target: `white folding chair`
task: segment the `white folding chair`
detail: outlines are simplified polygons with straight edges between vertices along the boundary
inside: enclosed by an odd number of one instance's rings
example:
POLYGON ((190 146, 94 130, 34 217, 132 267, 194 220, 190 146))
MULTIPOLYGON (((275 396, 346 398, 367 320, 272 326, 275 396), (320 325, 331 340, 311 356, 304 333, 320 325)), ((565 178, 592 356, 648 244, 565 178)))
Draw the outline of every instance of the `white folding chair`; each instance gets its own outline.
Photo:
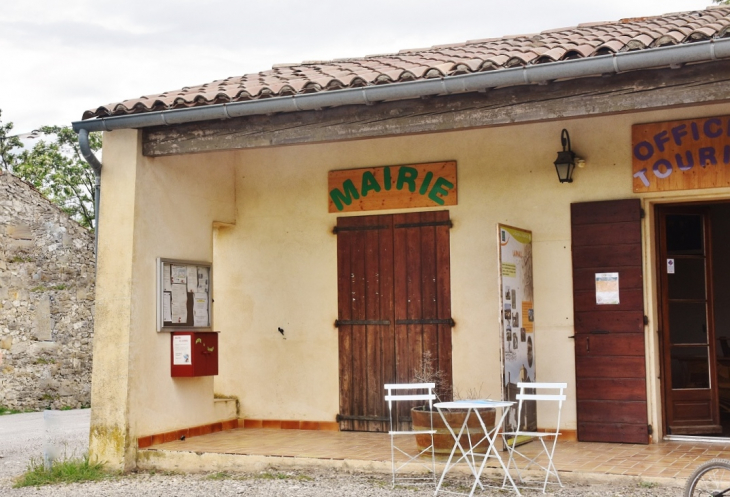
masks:
POLYGON ((390 428, 392 468, 392 481, 394 487, 396 482, 414 482, 430 480, 435 484, 435 457, 433 439, 433 402, 436 398, 434 391, 436 383, 414 383, 410 384, 388 384, 384 385, 386 392, 385 399, 388 404, 390 428), (430 416, 430 430, 398 430, 398 414, 397 403, 402 402, 412 403, 414 401, 425 401, 424 405, 428 405, 430 416), (418 476, 411 471, 406 477, 405 467, 411 463, 416 463, 429 471, 431 475, 426 477, 418 476), (418 435, 426 435, 431 444, 421 450, 412 450, 413 439, 418 435), (409 447, 405 448, 405 443, 400 437, 409 436, 409 447), (397 455, 404 455, 407 460, 396 460, 397 455), (430 453, 430 465, 423 460, 430 453), (401 469, 404 476, 397 476, 401 469))
MULTIPOLYGON (((546 488, 551 475, 555 476, 558 485, 563 486, 553 461, 553 457, 558 439, 562 406, 566 398, 565 391, 567 383, 521 383, 517 384, 519 391, 516 397, 518 401, 517 427, 516 431, 506 431, 502 433, 503 441, 505 446, 509 452, 509 458, 507 467, 510 472, 513 465, 517 473, 517 478, 521 483, 525 483, 520 470, 527 471, 533 464, 546 472, 541 492, 546 493, 546 488), (537 401, 541 407, 551 402, 557 410, 557 419, 554 429, 542 431, 528 431, 521 420, 526 401, 537 401), (538 439, 543 447, 534 455, 528 455, 518 449, 518 445, 538 439), (528 462, 523 468, 519 467, 516 457, 524 458, 528 462), (544 465, 537 461, 541 457, 546 458, 548 462, 544 465), (546 444, 545 439, 552 439, 551 443, 546 444), (532 390, 536 393, 525 393, 532 390)), ((522 488, 540 488, 523 485, 522 488)))

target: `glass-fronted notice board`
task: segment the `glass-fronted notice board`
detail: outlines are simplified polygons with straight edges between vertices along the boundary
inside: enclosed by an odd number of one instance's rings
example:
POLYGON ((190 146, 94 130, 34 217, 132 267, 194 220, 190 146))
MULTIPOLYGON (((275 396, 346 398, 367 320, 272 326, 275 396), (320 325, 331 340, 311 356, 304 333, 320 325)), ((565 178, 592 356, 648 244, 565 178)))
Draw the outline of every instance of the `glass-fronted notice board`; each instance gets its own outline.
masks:
POLYGON ((186 329, 210 329, 211 323, 211 288, 212 264, 206 262, 186 261, 157 258, 157 331, 178 331, 186 329))

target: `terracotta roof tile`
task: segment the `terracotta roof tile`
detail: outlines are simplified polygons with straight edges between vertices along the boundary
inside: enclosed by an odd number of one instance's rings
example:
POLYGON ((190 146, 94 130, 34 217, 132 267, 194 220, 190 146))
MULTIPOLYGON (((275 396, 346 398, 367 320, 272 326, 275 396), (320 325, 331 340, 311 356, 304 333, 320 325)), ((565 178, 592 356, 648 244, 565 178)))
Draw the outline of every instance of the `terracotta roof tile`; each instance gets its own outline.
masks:
POLYGON ((218 80, 208 83, 110 104, 86 111, 83 119, 238 101, 384 84, 396 84, 400 82, 547 63, 635 50, 646 50, 656 47, 730 36, 730 6, 714 6, 704 10, 667 14, 660 16, 622 19, 618 21, 580 24, 576 27, 553 29, 539 33, 480 39, 425 48, 401 50, 397 53, 326 61, 309 61, 301 63, 275 64, 270 70, 218 80))

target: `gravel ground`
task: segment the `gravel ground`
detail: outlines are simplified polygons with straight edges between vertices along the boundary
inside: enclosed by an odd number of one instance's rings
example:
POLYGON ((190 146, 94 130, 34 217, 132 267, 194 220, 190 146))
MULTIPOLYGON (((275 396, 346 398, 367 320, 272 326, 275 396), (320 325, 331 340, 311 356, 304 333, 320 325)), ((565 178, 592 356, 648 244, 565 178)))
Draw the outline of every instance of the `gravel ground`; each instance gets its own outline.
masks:
MULTIPOLYGON (((192 496, 311 497, 393 497, 398 496, 433 497, 433 487, 400 486, 392 489, 388 475, 338 474, 333 471, 279 472, 273 470, 266 473, 254 475, 229 475, 211 474, 205 475, 151 474, 147 473, 131 474, 101 482, 32 488, 12 489, 10 478, 0 480, 0 495, 23 497, 28 496, 82 496, 86 497, 105 496, 185 497, 192 496)), ((546 494, 566 497, 591 496, 636 497, 681 497, 681 489, 659 485, 641 484, 635 481, 613 479, 599 483, 577 482, 566 482, 565 488, 546 494)), ((461 492, 468 491, 466 479, 450 479, 448 490, 461 492)), ((496 489, 488 489, 475 495, 511 495, 513 493, 496 489)), ((541 491, 523 491, 524 496, 542 496, 541 491)))
MULTIPOLYGON (((34 413, 0 416, 0 496, 60 496, 96 497, 101 496, 187 497, 198 496, 302 497, 390 497, 405 496, 420 497, 433 496, 433 486, 400 486, 392 488, 389 475, 378 474, 346 473, 326 469, 295 472, 273 469, 257 474, 167 474, 135 473, 114 477, 101 482, 12 489, 13 481, 25 470, 31 458, 42 459, 47 432, 52 434, 56 443, 69 456, 81 456, 88 448, 89 410, 51 412, 54 422, 49 424, 43 413, 34 413)), ((629 497, 682 497, 682 482, 671 481, 661 484, 642 482, 632 478, 610 477, 594 477, 578 479, 567 474, 564 478, 565 487, 547 493, 564 497, 591 496, 629 497)), ((468 479, 455 477, 447 480, 449 491, 468 492, 468 479)), ((474 495, 513 495, 506 491, 487 489, 474 495)), ((539 491, 525 490, 522 495, 529 496, 544 495, 539 491)))
POLYGON ((79 410, 35 412, 0 416, 0 478, 8 476, 19 475, 25 470, 31 458, 42 458, 45 451, 46 433, 50 433, 55 441, 54 445, 64 454, 70 457, 82 456, 88 449, 90 412, 89 408, 79 410))

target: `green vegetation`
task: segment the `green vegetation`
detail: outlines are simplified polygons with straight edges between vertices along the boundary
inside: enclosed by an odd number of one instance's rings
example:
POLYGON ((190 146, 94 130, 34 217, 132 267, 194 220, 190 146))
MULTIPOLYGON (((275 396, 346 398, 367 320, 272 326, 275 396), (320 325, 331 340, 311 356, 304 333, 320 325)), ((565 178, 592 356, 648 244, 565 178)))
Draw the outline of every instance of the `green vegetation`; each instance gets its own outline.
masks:
POLYGON ((104 469, 104 464, 99 462, 95 463, 90 462, 89 457, 85 456, 81 458, 66 459, 54 462, 50 468, 46 468, 42 460, 38 459, 32 459, 28 465, 26 472, 17 479, 14 485, 15 488, 56 484, 63 483, 71 483, 89 481, 97 481, 110 478, 116 475, 104 469))
POLYGON ((291 477, 285 473, 277 472, 278 473, 269 472, 265 472, 258 475, 259 480, 260 479, 269 480, 279 480, 288 479, 291 477))
POLYGON ((655 482, 640 481, 638 484, 639 487, 644 488, 655 488, 658 484, 655 482))
POLYGON ((41 357, 37 359, 36 358, 35 364, 41 365, 50 364, 55 364, 55 359, 51 358, 47 358, 41 357))
POLYGON ((216 472, 218 473, 213 473, 206 476, 206 479, 213 480, 222 480, 229 479, 233 476, 232 475, 226 472, 216 472))
MULTIPOLYGON (((95 178, 92 170, 83 158, 79 147, 77 135, 70 126, 43 126, 29 136, 37 140, 32 149, 26 149, 17 135, 12 135, 13 122, 3 124, 0 119, 0 168, 9 171, 33 185, 50 201, 55 204, 83 226, 93 230, 94 212, 95 178)), ((102 136, 100 132, 89 133, 89 143, 91 150, 95 152, 101 150, 102 136)))
POLYGON ((33 259, 30 257, 25 257, 18 255, 16 255, 9 259, 10 264, 11 263, 15 263, 32 262, 33 259))
POLYGON ((21 413, 22 411, 14 409, 13 409, 0 405, 0 415, 4 415, 15 414, 21 413))

